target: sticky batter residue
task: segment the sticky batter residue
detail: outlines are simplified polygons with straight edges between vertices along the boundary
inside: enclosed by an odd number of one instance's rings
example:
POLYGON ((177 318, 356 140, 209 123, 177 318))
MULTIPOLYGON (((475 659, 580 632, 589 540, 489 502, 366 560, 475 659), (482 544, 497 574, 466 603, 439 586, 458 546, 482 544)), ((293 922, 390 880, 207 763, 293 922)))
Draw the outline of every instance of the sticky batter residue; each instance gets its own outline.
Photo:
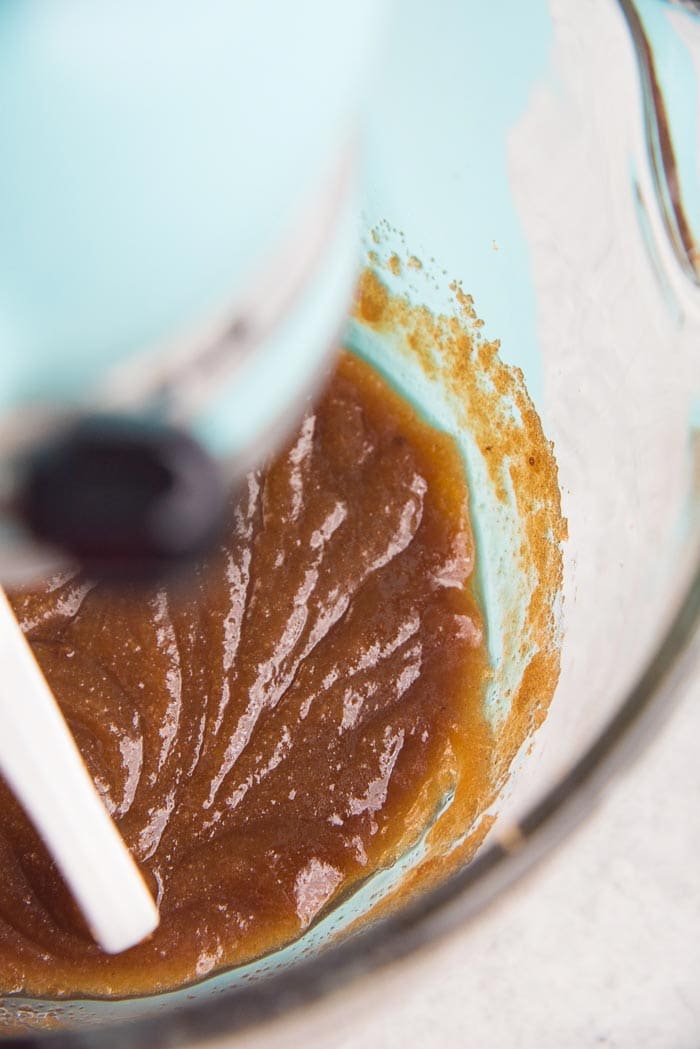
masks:
MULTIPOLYGON (((485 339, 472 297, 453 281, 450 307, 435 314, 422 305, 420 286, 414 302, 395 277, 394 257, 402 235, 384 222, 372 232, 371 267, 363 272, 348 337, 351 345, 392 378, 393 383, 455 437, 465 464, 471 494, 471 521, 476 547, 475 587, 485 621, 489 666, 482 706, 492 733, 488 787, 478 793, 483 805, 475 812, 473 799, 476 788, 462 765, 453 800, 429 832, 423 857, 378 904, 374 912, 397 906, 404 897, 424 890, 470 860, 494 822, 499 798, 508 787, 515 759, 527 751, 532 735, 545 718, 559 678, 561 637, 562 545, 567 535, 566 520, 562 517, 556 460, 520 370, 503 362, 498 341, 485 339)), ((436 282, 435 267, 409 254, 407 265, 427 282, 436 282)))

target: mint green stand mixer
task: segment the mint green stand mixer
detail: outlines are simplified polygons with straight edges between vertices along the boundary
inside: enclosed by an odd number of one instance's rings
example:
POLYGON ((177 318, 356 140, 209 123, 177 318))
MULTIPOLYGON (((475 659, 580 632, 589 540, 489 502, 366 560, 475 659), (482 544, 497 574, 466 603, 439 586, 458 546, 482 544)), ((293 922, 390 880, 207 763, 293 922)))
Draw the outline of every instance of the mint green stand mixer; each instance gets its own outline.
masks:
POLYGON ((0 439, 0 579, 12 582, 76 557, 99 571, 148 570, 200 551, 215 529, 226 488, 287 433, 322 374, 352 296, 358 261, 358 114, 381 7, 365 0, 339 11, 318 0, 299 5, 257 4, 92 3, 60 0, 51 4, 6 2, 0 12, 0 152, 0 439))
MULTIPOLYGON (((557 705, 548 719, 550 765, 527 760, 516 784, 514 818, 496 840, 453 880, 355 937, 342 935, 401 875, 388 869, 300 941, 242 971, 221 973, 191 989, 136 1001, 20 1003, 66 1028, 65 1046, 195 1044, 301 1002, 425 941, 470 916, 552 846, 589 806, 585 762, 605 781, 614 745, 596 743, 658 642, 645 610, 669 606, 680 590, 659 571, 658 591, 651 591, 648 550, 676 553, 678 536, 696 535, 682 467, 697 426, 697 237, 700 226, 697 168, 696 4, 647 0, 569 5, 564 2, 401 4, 379 64, 372 57, 385 20, 378 3, 181 3, 6 0, 0 8, 0 489, 0 582, 25 579, 75 559, 120 571, 127 554, 118 548, 110 565, 100 565, 100 548, 77 550, 33 536, 20 510, 29 468, 85 420, 133 424, 147 451, 178 448, 197 475, 183 509, 197 503, 207 477, 211 514, 164 530, 170 546, 146 548, 146 566, 176 563, 205 544, 222 493, 286 433, 323 376, 345 319, 362 253, 359 233, 386 218, 394 228, 381 252, 404 245, 424 261, 418 295, 430 309, 447 309, 449 294, 435 284, 462 277, 505 361, 520 366, 556 451, 571 529, 566 656, 557 705), (582 778, 563 789, 561 776, 572 769, 582 778), (611 61, 631 60, 616 82, 611 61), (656 113, 655 83, 661 87, 666 110, 656 113), (380 67, 376 92, 367 71, 380 67)), ((367 347, 356 324, 348 342, 384 369, 396 386, 420 401, 383 344, 367 347)), ((486 533, 491 520, 474 501, 474 523, 486 533)), ((382 279, 403 295, 404 281, 383 270, 382 279)))

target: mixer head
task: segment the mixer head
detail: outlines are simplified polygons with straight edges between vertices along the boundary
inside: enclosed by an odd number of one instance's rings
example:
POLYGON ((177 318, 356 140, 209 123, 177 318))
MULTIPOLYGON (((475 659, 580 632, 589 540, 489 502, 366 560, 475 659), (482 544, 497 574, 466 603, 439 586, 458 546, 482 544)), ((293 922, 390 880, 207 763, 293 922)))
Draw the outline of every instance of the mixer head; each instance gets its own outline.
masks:
POLYGON ((228 488, 272 449, 293 425, 324 373, 352 294, 357 262, 358 113, 378 20, 377 6, 368 0, 338 8, 318 0, 295 5, 207 0, 201 5, 161 0, 110 0, 98 6, 83 0, 29 1, 0 7, 0 140, 7 162, 0 170, 0 583, 21 580, 76 560, 99 572, 158 567, 198 553, 215 534, 228 488))

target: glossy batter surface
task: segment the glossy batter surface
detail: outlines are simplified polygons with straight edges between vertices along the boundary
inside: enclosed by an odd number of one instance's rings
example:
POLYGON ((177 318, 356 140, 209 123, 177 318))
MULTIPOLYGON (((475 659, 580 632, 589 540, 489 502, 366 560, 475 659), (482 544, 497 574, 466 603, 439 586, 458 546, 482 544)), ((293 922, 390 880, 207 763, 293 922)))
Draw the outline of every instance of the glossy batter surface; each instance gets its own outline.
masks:
POLYGON ((366 365, 345 354, 324 397, 279 458, 254 476, 232 505, 227 537, 189 586, 112 590, 79 577, 56 579, 40 590, 12 594, 13 604, 103 796, 159 900, 162 925, 150 941, 116 958, 103 955, 91 940, 30 826, 4 787, 0 795, 0 990, 52 995, 145 993, 199 978, 218 968, 247 960, 299 936, 338 896, 417 839, 455 778, 473 778, 475 800, 488 778, 490 737, 480 709, 486 663, 479 610, 471 590, 473 551, 463 467, 453 442, 430 428, 366 365))

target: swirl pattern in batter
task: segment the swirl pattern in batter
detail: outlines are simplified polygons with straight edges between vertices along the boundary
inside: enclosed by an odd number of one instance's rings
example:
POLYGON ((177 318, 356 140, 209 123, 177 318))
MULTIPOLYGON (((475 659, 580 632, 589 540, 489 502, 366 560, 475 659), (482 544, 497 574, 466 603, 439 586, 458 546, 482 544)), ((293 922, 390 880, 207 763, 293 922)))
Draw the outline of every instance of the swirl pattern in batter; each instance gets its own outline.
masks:
POLYGON ((158 898, 162 925, 149 941, 115 958, 104 955, 93 943, 34 831, 4 786, 0 801, 0 989, 42 995, 144 993, 169 988, 260 955, 298 936, 345 891, 396 856, 424 830, 445 793, 460 775, 487 778, 489 733, 480 709, 486 665, 481 616, 471 586, 474 555, 463 466, 454 442, 425 423, 370 367, 345 353, 322 400, 305 418, 290 445, 264 469, 251 475, 232 503, 226 539, 187 584, 118 589, 75 576, 11 595, 16 612, 72 729, 96 784, 158 898))

